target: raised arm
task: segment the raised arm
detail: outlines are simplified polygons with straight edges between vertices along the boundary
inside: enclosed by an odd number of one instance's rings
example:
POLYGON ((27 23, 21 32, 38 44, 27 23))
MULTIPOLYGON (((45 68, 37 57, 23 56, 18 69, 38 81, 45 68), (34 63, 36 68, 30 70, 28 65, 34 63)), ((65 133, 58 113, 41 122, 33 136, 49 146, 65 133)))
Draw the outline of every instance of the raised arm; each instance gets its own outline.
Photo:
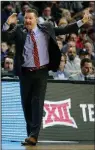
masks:
POLYGON ((2 39, 9 40, 14 39, 16 31, 17 25, 17 15, 18 14, 14 13, 10 16, 9 16, 7 20, 4 24, 2 30, 2 39), (12 26, 13 25, 15 26, 12 26))
POLYGON ((82 19, 74 23, 72 23, 68 25, 65 27, 56 27, 54 28, 55 32, 56 35, 60 35, 72 33, 77 32, 80 27, 89 21, 90 17, 90 15, 89 10, 91 9, 87 9, 86 11, 85 9, 84 15, 82 19))

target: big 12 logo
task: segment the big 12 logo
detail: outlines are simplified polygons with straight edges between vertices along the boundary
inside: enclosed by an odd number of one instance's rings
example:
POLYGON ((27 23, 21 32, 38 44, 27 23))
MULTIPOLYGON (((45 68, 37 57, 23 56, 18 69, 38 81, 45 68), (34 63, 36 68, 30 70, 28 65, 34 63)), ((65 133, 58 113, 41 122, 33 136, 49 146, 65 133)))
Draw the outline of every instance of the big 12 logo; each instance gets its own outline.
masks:
POLYGON ((71 117, 70 113, 71 103, 71 99, 69 98, 70 99, 54 102, 45 100, 44 106, 45 116, 44 118, 43 116, 43 128, 50 127, 48 126, 61 125, 70 126, 74 128, 78 128, 77 127, 76 123, 73 117, 71 117))

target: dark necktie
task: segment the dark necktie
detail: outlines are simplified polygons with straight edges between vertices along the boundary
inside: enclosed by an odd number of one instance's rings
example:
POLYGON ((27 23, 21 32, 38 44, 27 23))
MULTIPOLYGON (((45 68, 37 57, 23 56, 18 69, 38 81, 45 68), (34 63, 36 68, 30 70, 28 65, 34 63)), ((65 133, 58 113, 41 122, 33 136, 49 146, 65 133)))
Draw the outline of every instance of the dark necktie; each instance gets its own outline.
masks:
POLYGON ((87 76, 83 77, 86 79, 84 80, 87 80, 87 76))
POLYGON ((34 54, 33 52, 35 66, 38 68, 40 67, 40 63, 39 58, 37 45, 34 35, 33 31, 32 33, 31 31, 31 38, 33 43, 34 49, 34 54))

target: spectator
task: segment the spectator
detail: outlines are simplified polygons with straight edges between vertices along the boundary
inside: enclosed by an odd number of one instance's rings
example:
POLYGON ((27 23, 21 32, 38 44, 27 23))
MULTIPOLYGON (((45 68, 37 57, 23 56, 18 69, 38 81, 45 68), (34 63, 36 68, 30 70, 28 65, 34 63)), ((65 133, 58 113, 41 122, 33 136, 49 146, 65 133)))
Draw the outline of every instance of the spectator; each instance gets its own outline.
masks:
POLYGON ((9 50, 9 44, 8 46, 7 42, 3 42, 2 40, 1 45, 1 61, 3 64, 5 57, 7 57, 9 50))
POLYGON ((71 74, 74 74, 80 72, 80 59, 76 53, 76 47, 69 47, 67 51, 67 63, 66 63, 64 71, 68 72, 70 77, 71 74))
POLYGON ((1 12, 1 28, 2 26, 5 22, 6 22, 8 17, 13 13, 12 9, 13 9, 11 2, 7 1, 6 1, 2 3, 2 8, 3 8, 1 12))
POLYGON ((61 8, 62 12, 62 16, 63 18, 64 16, 69 24, 71 20, 72 20, 70 11, 67 9, 65 9, 61 8))
POLYGON ((38 20, 39 23, 44 23, 46 21, 50 21, 48 20, 52 18, 51 15, 51 8, 47 5, 45 5, 42 11, 42 16, 39 17, 38 20))
POLYGON ((57 43, 59 47, 60 51, 63 47, 63 41, 62 43, 63 38, 62 40, 60 36, 57 36, 56 39, 57 39, 57 43))
POLYGON ((27 2, 22 2, 21 5, 21 11, 18 15, 18 18, 19 22, 17 23, 22 24, 24 23, 24 16, 25 12, 29 7, 29 3, 27 2))
POLYGON ((61 51, 63 53, 67 53, 68 48, 71 47, 76 47, 76 43, 74 41, 70 41, 66 43, 63 47, 61 51))
POLYGON ((57 25, 59 21, 62 17, 62 10, 60 8, 60 4, 59 6, 60 2, 58 1, 52 1, 51 3, 51 7, 52 15, 54 19, 56 22, 57 25))
POLYGON ((85 49, 80 49, 79 53, 79 57, 81 60, 85 58, 89 58, 90 60, 90 57, 88 51, 85 49))
POLYGON ((69 41, 72 41, 77 42, 78 37, 76 33, 71 33, 69 36, 69 41))
POLYGON ((68 41, 74 41, 75 43, 77 53, 77 55, 80 49, 79 46, 77 42, 78 42, 78 35, 75 33, 71 33, 68 38, 68 41))
POLYGON ((52 16, 51 15, 51 7, 47 5, 44 5, 44 7, 42 11, 42 17, 41 15, 38 19, 38 23, 40 24, 45 22, 49 22, 53 24, 52 25, 56 26, 56 25, 52 16))
POLYGON ((90 41, 94 48, 94 53, 95 51, 95 28, 90 28, 88 31, 88 40, 90 41))
POLYGON ((90 13, 91 11, 93 22, 94 20, 94 27, 95 25, 95 1, 89 1, 90 13))
POLYGON ((79 35, 76 42, 76 47, 79 49, 83 49, 84 47, 84 42, 88 41, 87 40, 87 34, 86 29, 82 28, 81 29, 79 35))
MULTIPOLYGON (((68 22, 67 21, 63 16, 60 20, 59 18, 58 27, 66 27, 64 26, 68 25, 68 22)), ((66 45, 66 39, 67 35, 66 34, 64 35, 60 35, 58 36, 61 40, 63 44, 62 46, 62 48, 65 43, 66 45)))
POLYGON ((10 56, 12 55, 8 56, 7 56, 4 61, 4 66, 1 71, 1 77, 3 78, 8 77, 12 77, 13 79, 14 75, 13 68, 14 65, 14 61, 12 57, 10 56))
POLYGON ((89 5, 91 13, 95 13, 95 1, 89 1, 89 5))
POLYGON ((89 79, 90 79, 93 77, 91 76, 93 72, 93 68, 92 61, 90 59, 86 58, 85 58, 81 60, 81 72, 70 76, 69 79, 70 80, 74 80, 83 81, 89 79))
MULTIPOLYGON (((94 20, 95 16, 94 14, 94 18, 92 14, 90 14, 89 19, 89 20, 84 26, 84 28, 88 29, 89 28, 93 28, 94 26, 94 20)), ((83 12, 84 15, 85 11, 85 9, 83 12)))
POLYGON ((68 72, 64 71, 65 63, 66 65, 67 58, 65 54, 62 54, 60 63, 58 71, 55 73, 54 72, 53 78, 56 80, 67 80, 69 75, 68 72))
POLYGON ((65 17, 63 17, 59 19, 58 26, 64 26, 68 25, 68 23, 65 17))
POLYGON ((84 48, 88 51, 90 59, 93 60, 95 60, 95 55, 93 47, 93 46, 89 41, 84 43, 84 48))
POLYGON ((12 57, 8 56, 7 56, 4 61, 4 70, 11 71, 13 71, 14 61, 12 57))

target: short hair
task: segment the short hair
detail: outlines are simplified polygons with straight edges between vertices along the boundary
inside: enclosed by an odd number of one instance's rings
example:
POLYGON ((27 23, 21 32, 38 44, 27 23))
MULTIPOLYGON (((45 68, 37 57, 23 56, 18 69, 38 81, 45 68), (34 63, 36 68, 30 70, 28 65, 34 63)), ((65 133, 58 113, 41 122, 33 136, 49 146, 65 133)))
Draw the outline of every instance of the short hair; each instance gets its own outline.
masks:
POLYGON ((4 58, 6 59, 9 58, 10 59, 14 59, 12 54, 8 55, 4 58))
POLYGON ((67 57, 65 53, 61 53, 61 58, 63 56, 66 64, 67 61, 67 57))
POLYGON ((38 12, 34 9, 29 8, 29 9, 26 10, 25 13, 33 13, 37 16, 35 17, 38 17, 38 12))
POLYGON ((8 42, 6 41, 1 41, 1 45, 2 43, 6 43, 8 46, 8 42))
POLYGON ((25 1, 21 3, 21 8, 23 8, 23 6, 28 5, 29 7, 29 2, 25 1))
POLYGON ((92 63, 92 60, 88 58, 85 58, 81 60, 81 65, 80 63, 81 67, 82 68, 86 62, 88 63, 92 63))

